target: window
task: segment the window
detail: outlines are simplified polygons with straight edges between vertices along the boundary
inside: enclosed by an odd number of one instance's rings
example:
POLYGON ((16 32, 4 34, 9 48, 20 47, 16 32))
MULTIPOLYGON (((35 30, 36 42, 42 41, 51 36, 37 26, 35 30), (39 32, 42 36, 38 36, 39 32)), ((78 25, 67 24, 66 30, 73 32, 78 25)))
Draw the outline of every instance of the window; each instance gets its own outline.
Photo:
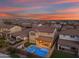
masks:
POLYGON ((78 37, 79 38, 78 34, 76 37, 78 37))
POLYGON ((64 50, 64 48, 63 47, 59 47, 60 50, 64 50))
POLYGON ((70 36, 73 38, 76 36, 72 35, 70 36))
POLYGON ((38 41, 41 43, 42 43, 42 41, 38 41))
POLYGON ((65 34, 62 36, 67 36, 65 34))
POLYGON ((61 48, 61 50, 64 50, 64 48, 61 48))
POLYGON ((75 47, 71 47, 72 51, 73 50, 77 49, 75 47))
POLYGON ((63 50, 70 49, 70 47, 68 46, 60 46, 59 49, 63 50))
POLYGON ((7 36, 10 36, 10 34, 7 34, 7 36))
POLYGON ((32 32, 31 35, 35 35, 36 34, 32 32))
POLYGON ((60 45, 59 48, 60 49, 61 49, 60 45))

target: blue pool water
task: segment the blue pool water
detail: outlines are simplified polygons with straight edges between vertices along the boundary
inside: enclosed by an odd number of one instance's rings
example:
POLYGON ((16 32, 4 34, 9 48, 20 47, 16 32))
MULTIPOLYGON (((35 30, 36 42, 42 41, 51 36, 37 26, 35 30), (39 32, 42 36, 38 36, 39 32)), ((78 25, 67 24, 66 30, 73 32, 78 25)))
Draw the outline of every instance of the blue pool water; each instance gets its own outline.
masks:
POLYGON ((27 52, 32 53, 39 56, 44 57, 48 54, 48 49, 43 48, 39 48, 34 45, 32 45, 25 49, 27 52))

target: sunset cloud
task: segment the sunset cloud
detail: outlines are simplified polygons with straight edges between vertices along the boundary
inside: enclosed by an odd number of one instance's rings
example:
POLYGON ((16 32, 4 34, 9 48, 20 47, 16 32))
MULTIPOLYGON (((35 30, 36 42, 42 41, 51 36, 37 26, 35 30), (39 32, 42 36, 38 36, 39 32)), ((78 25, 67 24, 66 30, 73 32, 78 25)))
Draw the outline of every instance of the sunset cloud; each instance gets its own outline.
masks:
MULTIPOLYGON (((42 20, 42 19, 45 20, 54 20, 54 19, 58 20, 59 18, 59 20, 63 19, 61 20, 65 19, 63 20, 68 19, 79 19, 79 0, 0 0, 0 13, 7 13, 11 14, 9 13, 14 14, 21 15, 26 17, 29 18, 37 19, 42 20), (27 15, 29 16, 24 16, 27 15)), ((1 15, 4 16, 8 16, 5 14, 0 14, 1 17, 1 15)))
POLYGON ((51 2, 48 4, 58 4, 69 3, 78 3, 79 1, 79 0, 59 0, 55 2, 51 2))
POLYGON ((31 2, 33 0, 14 0, 15 3, 22 3, 31 2))
POLYGON ((66 9, 60 10, 56 10, 56 12, 63 13, 79 13, 79 8, 68 8, 66 9))
POLYGON ((0 8, 0 12, 11 12, 20 11, 31 10, 35 9, 46 8, 43 6, 35 6, 27 8, 22 8, 10 7, 0 8))
POLYGON ((4 13, 0 13, 0 17, 5 17, 12 16, 4 13))
POLYGON ((14 0, 11 2, 18 3, 32 3, 36 4, 39 3, 37 4, 41 3, 45 3, 43 2, 47 3, 49 1, 47 0, 14 0))
POLYGON ((25 16, 32 19, 41 20, 79 20, 79 14, 31 14, 29 15, 25 16))

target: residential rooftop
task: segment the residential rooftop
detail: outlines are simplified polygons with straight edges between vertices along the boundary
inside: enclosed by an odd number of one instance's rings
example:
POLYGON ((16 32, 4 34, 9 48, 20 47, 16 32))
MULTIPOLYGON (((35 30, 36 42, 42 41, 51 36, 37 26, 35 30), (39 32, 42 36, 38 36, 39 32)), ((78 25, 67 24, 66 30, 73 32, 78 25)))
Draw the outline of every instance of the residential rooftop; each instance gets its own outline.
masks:
POLYGON ((21 38, 26 37, 28 36, 30 29, 26 29, 28 30, 24 30, 17 32, 11 34, 16 37, 16 36, 20 36, 21 38))
POLYGON ((69 35, 75 35, 79 36, 79 29, 68 29, 64 30, 62 30, 58 33, 60 34, 69 35))
POLYGON ((15 26, 16 25, 10 25, 2 24, 1 23, 0 28, 5 28, 9 29, 15 26))
POLYGON ((10 56, 2 53, 0 53, 0 58, 10 58, 10 56))
POLYGON ((79 41, 77 41, 65 40, 59 39, 58 42, 58 44, 67 46, 76 47, 79 49, 79 41))

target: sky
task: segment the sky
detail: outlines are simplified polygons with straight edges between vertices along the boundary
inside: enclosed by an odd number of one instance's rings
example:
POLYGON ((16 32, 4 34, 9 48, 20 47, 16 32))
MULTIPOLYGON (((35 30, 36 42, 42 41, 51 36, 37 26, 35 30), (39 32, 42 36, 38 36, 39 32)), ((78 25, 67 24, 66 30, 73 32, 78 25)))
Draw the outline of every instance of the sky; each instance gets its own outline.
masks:
POLYGON ((30 18, 39 19, 51 20, 56 19, 58 20, 59 18, 59 20, 64 19, 68 19, 69 20, 70 19, 75 20, 79 20, 79 0, 0 0, 0 14, 1 12, 0 16, 5 14, 1 14, 3 13, 7 13, 20 15, 24 16, 22 15, 27 16, 30 18))

